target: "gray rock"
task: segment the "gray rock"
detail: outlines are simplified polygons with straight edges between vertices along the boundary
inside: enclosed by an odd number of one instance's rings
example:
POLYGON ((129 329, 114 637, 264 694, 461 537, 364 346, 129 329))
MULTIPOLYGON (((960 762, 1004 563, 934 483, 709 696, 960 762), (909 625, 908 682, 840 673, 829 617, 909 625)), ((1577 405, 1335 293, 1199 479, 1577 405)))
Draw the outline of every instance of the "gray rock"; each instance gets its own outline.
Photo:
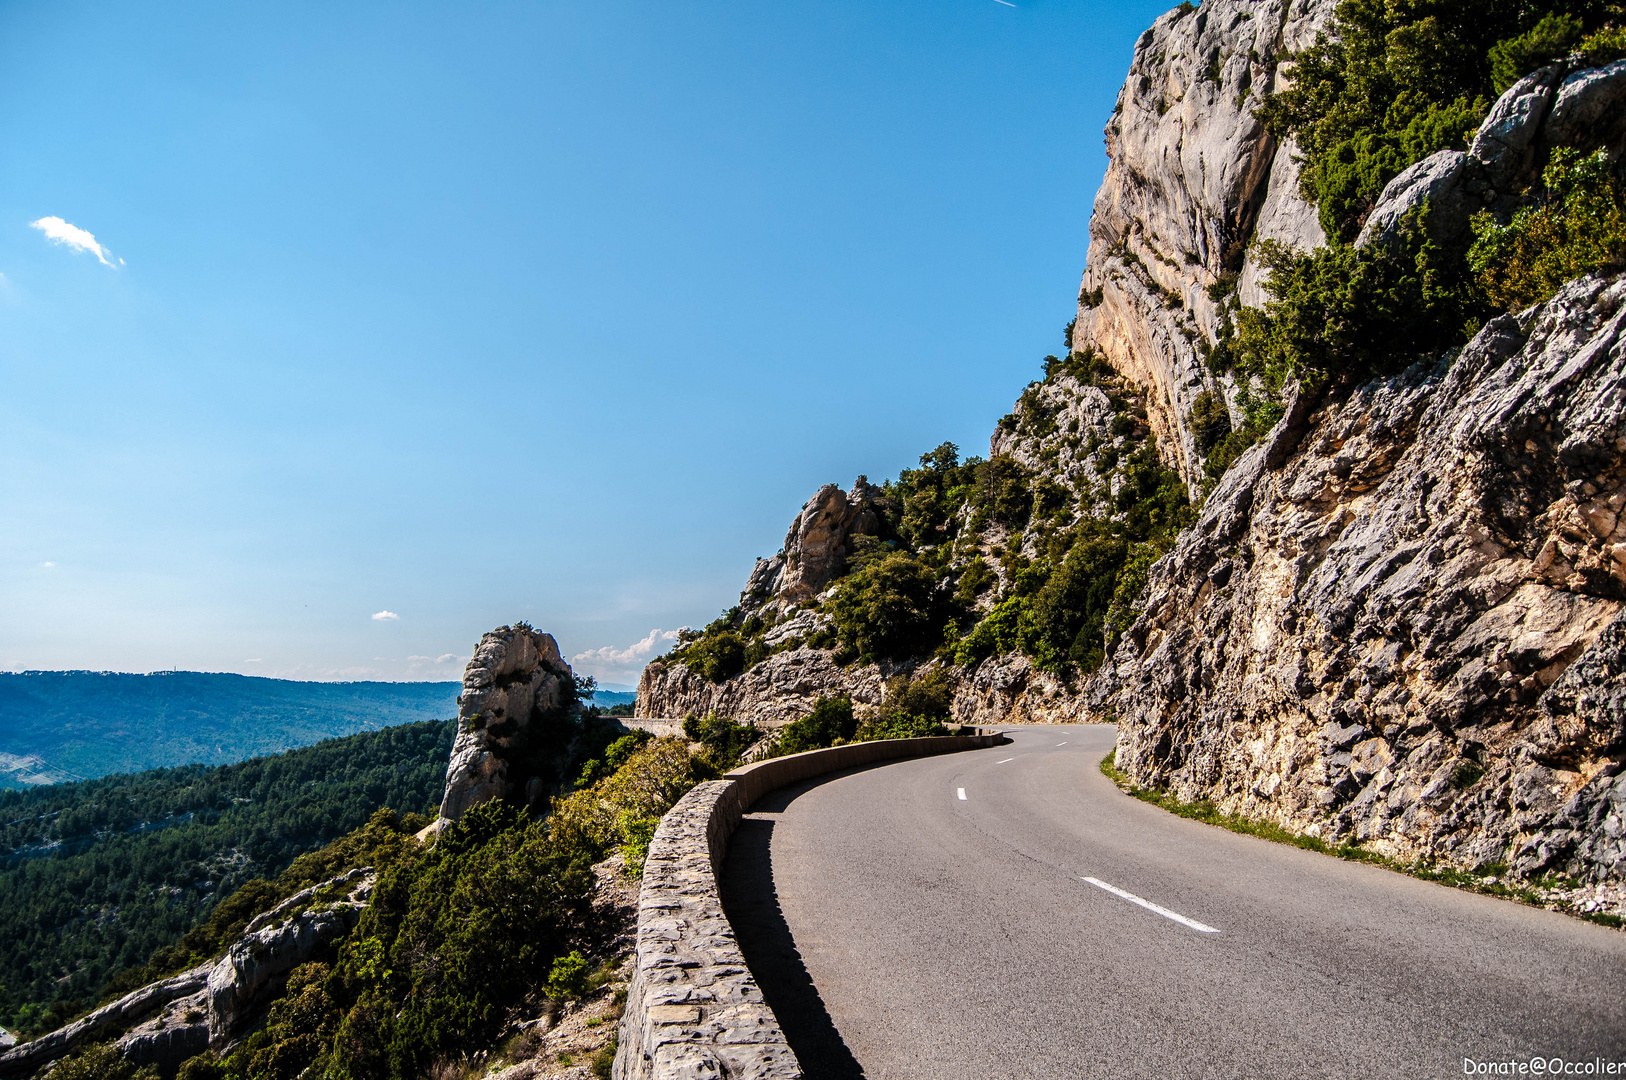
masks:
POLYGON ((207 981, 207 1025, 211 1044, 222 1047, 257 1015, 268 998, 284 984, 293 968, 321 957, 332 943, 350 931, 359 919, 365 903, 357 899, 303 912, 276 925, 243 935, 209 971, 207 981))
POLYGON ((498 797, 521 799, 536 791, 530 775, 511 775, 510 760, 526 729, 551 713, 568 707, 573 700, 573 671, 562 658, 553 637, 521 623, 485 634, 466 668, 459 703, 458 728, 450 760, 439 818, 455 821, 473 805, 498 797))
POLYGON ((1317 405, 1300 437, 1281 439, 1288 452, 1251 449, 1210 497, 1200 521, 1152 571, 1145 609, 1090 687, 1098 706, 1120 720, 1117 764, 1133 781, 1323 837, 1361 839, 1395 858, 1430 857, 1465 867, 1506 860, 1524 874, 1554 868, 1597 882, 1620 883, 1623 824, 1619 765, 1626 748, 1626 623, 1626 521, 1626 364, 1626 277, 1574 281, 1545 306, 1490 322, 1453 363, 1363 385, 1345 400, 1317 405), (1224 558, 1236 565, 1225 590, 1215 590, 1209 571, 1224 558))
POLYGON ((68 1025, 28 1042, 16 1045, 0 1054, 0 1077, 28 1075, 47 1064, 103 1037, 109 1032, 128 1028, 167 1005, 198 992, 205 986, 210 968, 203 965, 167 979, 146 985, 68 1025))
POLYGON ((1496 193, 1518 193, 1533 178, 1535 153, 1542 125, 1552 107, 1558 86, 1566 71, 1565 64, 1556 64, 1541 69, 1523 78, 1500 97, 1481 124, 1472 142, 1469 153, 1478 168, 1478 177, 1496 193))
POLYGON ((1547 145, 1591 149, 1603 146, 1618 154, 1626 137, 1626 59, 1605 66, 1577 71, 1563 81, 1542 134, 1547 145))
POLYGON ((1435 241, 1445 247, 1461 247, 1466 237, 1469 217, 1480 205, 1464 191, 1468 155, 1459 151, 1444 150, 1408 167, 1386 185, 1376 205, 1368 217, 1356 242, 1361 247, 1377 242, 1386 243, 1396 238, 1405 215, 1427 203, 1429 207, 1427 225, 1435 241))
POLYGON ((1178 9, 1159 18, 1139 42, 1106 135, 1109 169, 1095 200, 1090 243, 1073 342, 1075 349, 1096 348, 1123 375, 1148 390, 1151 428, 1164 459, 1180 472, 1196 495, 1203 480, 1201 460, 1186 417, 1196 396, 1216 383, 1203 364, 1203 346, 1217 334, 1220 307, 1206 292, 1224 274, 1243 273, 1245 299, 1258 297, 1258 268, 1245 266, 1245 252, 1257 225, 1291 247, 1318 242, 1316 212, 1297 195, 1297 170, 1289 151, 1279 150, 1253 114, 1262 96, 1287 76, 1268 61, 1285 47, 1306 45, 1331 16, 1336 0, 1300 2, 1212 0, 1189 14, 1178 9))

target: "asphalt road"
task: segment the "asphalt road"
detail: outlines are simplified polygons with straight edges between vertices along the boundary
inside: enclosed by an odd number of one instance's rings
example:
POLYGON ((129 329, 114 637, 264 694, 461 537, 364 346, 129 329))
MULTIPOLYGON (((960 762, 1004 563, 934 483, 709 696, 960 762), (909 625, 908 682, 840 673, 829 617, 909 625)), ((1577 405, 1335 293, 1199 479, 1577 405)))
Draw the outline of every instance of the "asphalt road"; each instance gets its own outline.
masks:
POLYGON ((811 1078, 929 1080, 1008 1078, 1463 1077, 1465 1061, 1547 1058, 1626 1060, 1626 932, 1187 821, 1122 794, 1098 771, 1113 729, 1097 726, 1017 729, 1009 746, 889 764, 818 780, 766 796, 736 834, 723 872, 723 897, 747 959, 811 1078), (1189 920, 1179 922, 1087 881, 1090 877, 1189 920))

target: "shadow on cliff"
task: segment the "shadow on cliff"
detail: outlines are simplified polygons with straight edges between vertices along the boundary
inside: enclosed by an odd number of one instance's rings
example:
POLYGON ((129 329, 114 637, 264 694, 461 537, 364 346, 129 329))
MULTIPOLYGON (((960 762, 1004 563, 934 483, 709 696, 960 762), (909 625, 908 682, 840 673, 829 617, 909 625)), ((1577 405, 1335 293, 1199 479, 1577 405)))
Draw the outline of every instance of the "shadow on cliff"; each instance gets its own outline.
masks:
MULTIPOLYGON (((746 817, 731 839, 720 884, 725 910, 748 965, 807 1077, 823 1080, 863 1080, 865 1074, 840 1035, 808 973, 781 910, 773 878, 771 848, 773 821, 746 817)), ((802 789, 801 785, 765 796, 754 809, 760 811, 779 811, 802 789)))

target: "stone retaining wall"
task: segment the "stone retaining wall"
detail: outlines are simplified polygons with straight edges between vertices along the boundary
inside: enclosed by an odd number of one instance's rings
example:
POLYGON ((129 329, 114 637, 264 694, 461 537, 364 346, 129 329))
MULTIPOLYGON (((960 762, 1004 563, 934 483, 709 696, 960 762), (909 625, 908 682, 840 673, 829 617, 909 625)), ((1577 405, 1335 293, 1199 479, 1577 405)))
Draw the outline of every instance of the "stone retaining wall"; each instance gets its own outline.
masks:
POLYGON ((661 820, 646 859, 639 904, 635 966, 620 1027, 620 1041, 612 1075, 617 1080, 670 1080, 725 1077, 729 1080, 802 1080, 804 1073, 746 965, 722 906, 716 879, 732 833, 749 807, 766 792, 822 774, 882 761, 994 746, 1003 738, 997 733, 858 743, 758 762, 691 789, 661 820))

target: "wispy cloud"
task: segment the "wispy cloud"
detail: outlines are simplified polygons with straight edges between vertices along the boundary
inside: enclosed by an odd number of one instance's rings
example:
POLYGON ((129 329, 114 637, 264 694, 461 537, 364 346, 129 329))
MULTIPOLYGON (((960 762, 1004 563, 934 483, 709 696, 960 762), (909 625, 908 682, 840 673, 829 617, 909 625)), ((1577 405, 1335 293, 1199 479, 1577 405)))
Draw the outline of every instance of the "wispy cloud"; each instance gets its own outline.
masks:
POLYGON ((578 653, 571 658, 572 667, 580 673, 589 674, 606 681, 633 682, 650 659, 666 646, 676 642, 679 630, 652 629, 643 639, 625 648, 607 646, 578 653))
POLYGON ((399 621, 400 617, 398 614, 387 610, 383 610, 375 613, 371 616, 372 620, 384 622, 387 621, 399 621))
POLYGON ((93 253, 103 265, 114 267, 109 258, 111 252, 98 242, 92 233, 69 223, 57 216, 48 216, 31 222, 30 227, 41 231, 47 239, 75 250, 93 253))
POLYGON ((42 568, 54 568, 56 565, 54 561, 45 561, 40 564, 42 568))
POLYGON ((460 678, 463 667, 471 657, 450 653, 446 653, 435 657, 415 655, 408 656, 404 677, 411 680, 435 681, 460 678))

